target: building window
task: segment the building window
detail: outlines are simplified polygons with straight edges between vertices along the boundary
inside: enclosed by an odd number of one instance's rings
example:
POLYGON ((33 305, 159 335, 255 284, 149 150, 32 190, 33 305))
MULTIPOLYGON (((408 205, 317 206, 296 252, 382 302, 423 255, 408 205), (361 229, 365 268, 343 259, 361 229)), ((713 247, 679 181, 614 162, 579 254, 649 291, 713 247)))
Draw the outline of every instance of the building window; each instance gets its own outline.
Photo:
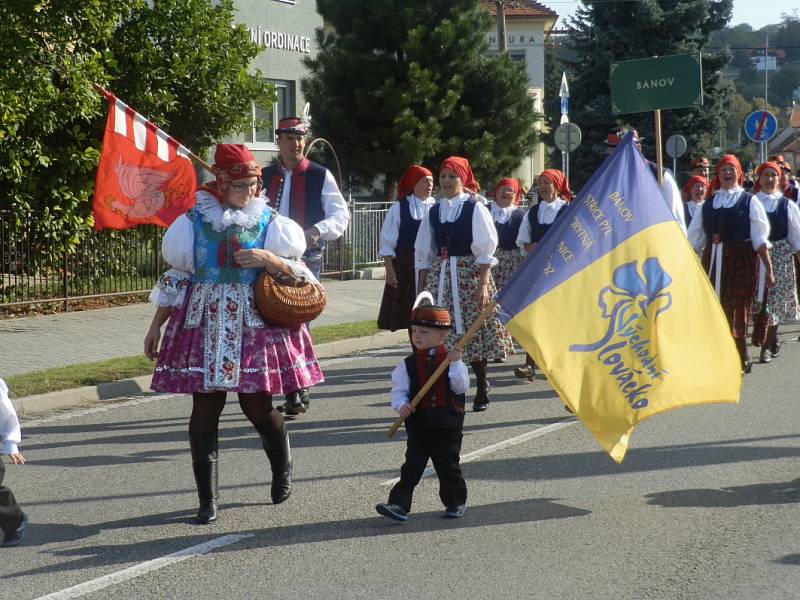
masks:
POLYGON ((266 80, 275 86, 277 101, 270 107, 259 106, 254 103, 252 107, 252 125, 250 143, 258 149, 275 149, 275 137, 274 130, 279 120, 288 116, 293 116, 295 104, 295 82, 283 80, 266 80), (269 127, 264 126, 264 119, 269 120, 269 127))

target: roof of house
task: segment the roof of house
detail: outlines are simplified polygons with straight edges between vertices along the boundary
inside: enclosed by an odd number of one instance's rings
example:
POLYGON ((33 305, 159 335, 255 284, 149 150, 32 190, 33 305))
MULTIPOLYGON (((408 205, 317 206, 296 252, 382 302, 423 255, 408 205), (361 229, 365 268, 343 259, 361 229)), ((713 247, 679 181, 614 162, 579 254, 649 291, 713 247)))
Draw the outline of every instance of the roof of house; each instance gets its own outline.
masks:
MULTIPOLYGON (((505 14, 507 18, 521 17, 519 18, 542 17, 554 18, 558 16, 556 12, 540 3, 532 0, 505 0, 505 14)), ((495 0, 480 0, 481 5, 493 15, 497 15, 497 8, 495 0)))

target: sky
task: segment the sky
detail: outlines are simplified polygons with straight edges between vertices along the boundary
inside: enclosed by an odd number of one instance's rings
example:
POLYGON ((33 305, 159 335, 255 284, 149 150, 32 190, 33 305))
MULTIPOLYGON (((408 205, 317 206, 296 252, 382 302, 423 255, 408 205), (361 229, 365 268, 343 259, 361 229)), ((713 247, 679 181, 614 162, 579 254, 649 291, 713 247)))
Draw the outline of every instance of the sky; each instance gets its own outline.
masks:
MULTIPOLYGON (((766 25, 779 23, 783 12, 790 13, 793 2, 766 2, 762 0, 734 0, 733 16, 729 25, 732 26, 744 23, 751 25, 754 29, 758 29, 766 25)), ((572 0, 539 0, 540 3, 554 10, 559 16, 558 27, 564 24, 564 17, 571 16, 580 5, 580 2, 572 0)), ((800 1, 797 6, 800 8, 800 1)))

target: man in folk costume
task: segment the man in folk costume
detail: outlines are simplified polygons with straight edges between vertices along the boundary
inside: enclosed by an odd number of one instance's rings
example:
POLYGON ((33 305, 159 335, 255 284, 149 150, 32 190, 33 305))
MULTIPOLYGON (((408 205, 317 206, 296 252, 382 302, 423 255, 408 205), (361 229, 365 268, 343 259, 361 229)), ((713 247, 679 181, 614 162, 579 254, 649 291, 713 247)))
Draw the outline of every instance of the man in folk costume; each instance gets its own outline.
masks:
POLYGON ((708 158, 704 157, 700 157, 691 160, 690 165, 690 175, 693 176, 703 177, 708 179, 710 174, 710 163, 708 158))
MULTIPOLYGON (((308 126, 298 117, 288 117, 280 120, 275 131, 279 153, 278 160, 261 170, 268 202, 280 215, 289 217, 300 225, 305 232, 307 249, 302 259, 316 278, 320 278, 322 250, 326 241, 336 240, 345 232, 350 220, 349 210, 333 176, 328 169, 307 159, 304 155, 308 126)), ((287 415, 294 416, 308 409, 308 389, 300 389, 286 393, 286 402, 283 408, 287 415)))
POLYGON ((702 251, 702 263, 714 286, 729 323, 740 357, 743 374, 751 371, 751 362, 747 350, 746 338, 750 311, 756 288, 758 269, 757 265, 759 258, 765 267, 766 286, 770 287, 775 283, 769 248, 770 225, 764 206, 742 187, 744 176, 740 163, 734 155, 724 155, 717 164, 710 197, 695 215, 689 227, 688 238, 695 251, 702 251))
POLYGON ((786 162, 783 155, 774 155, 769 158, 769 162, 775 163, 781 168, 780 177, 780 188, 782 191, 784 196, 796 202, 798 201, 798 184, 792 173, 792 169, 788 162, 786 162))
MULTIPOLYGON (((662 167, 662 178, 659 184, 662 196, 668 207, 669 207, 674 219, 679 225, 685 234, 687 229, 684 219, 684 206, 680 190, 670 170, 662 167)), ((610 154, 613 151, 622 139, 629 131, 624 128, 618 128, 607 135, 605 143, 610 154)), ((657 164, 644 157, 651 172, 658 182, 658 169, 657 164)), ((641 142, 645 139, 640 137, 636 129, 631 129, 637 148, 641 151, 641 142)))

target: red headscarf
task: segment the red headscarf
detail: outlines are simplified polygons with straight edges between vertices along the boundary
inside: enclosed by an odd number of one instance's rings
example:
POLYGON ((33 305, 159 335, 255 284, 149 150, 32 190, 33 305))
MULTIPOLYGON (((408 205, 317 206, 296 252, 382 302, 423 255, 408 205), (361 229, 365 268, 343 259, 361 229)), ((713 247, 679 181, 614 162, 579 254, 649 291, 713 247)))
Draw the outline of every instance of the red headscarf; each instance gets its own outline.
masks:
POLYGON ((514 205, 519 206, 522 191, 520 186, 518 180, 514 178, 502 178, 496 185, 494 189, 494 197, 496 202, 499 190, 504 187, 511 187, 514 191, 515 195, 513 201, 514 205))
POLYGON ((783 184, 783 175, 781 167, 777 162, 770 161, 760 164, 756 169, 756 179, 753 190, 755 192, 760 191, 760 178, 763 172, 767 169, 773 169, 778 177, 779 181, 775 189, 779 191, 783 189, 782 182, 783 184))
POLYGON ((711 183, 711 188, 709 192, 709 196, 721 188, 721 183, 719 177, 719 173, 722 167, 727 164, 733 166, 737 173, 737 179, 738 185, 742 185, 744 178, 743 170, 738 160, 735 155, 727 154, 720 158, 715 167, 715 175, 711 183))
POLYGON ((412 193, 416 184, 424 177, 432 176, 431 171, 424 167, 419 165, 412 165, 407 169, 398 182, 398 189, 397 193, 398 199, 404 198, 412 193))
POLYGON ((573 195, 569 187, 564 173, 557 169, 546 169, 540 173, 539 177, 546 177, 552 182, 557 192, 558 196, 567 201, 570 201, 573 195))
POLYGON ((690 177, 685 184, 682 189, 684 200, 687 201, 691 200, 691 192, 694 185, 698 183, 702 183, 706 188, 706 196, 708 195, 709 189, 709 182, 707 178, 700 176, 695 175, 690 177))
POLYGON ((455 172, 461 181, 464 188, 473 192, 478 192, 479 185, 473 174, 468 160, 462 157, 452 156, 445 159, 441 164, 439 168, 440 173, 445 168, 449 169, 455 172))
POLYGON ((200 189, 211 193, 220 200, 224 199, 230 181, 256 176, 258 180, 256 195, 260 193, 262 183, 260 166, 252 153, 244 144, 218 144, 216 148, 212 170, 217 180, 202 185, 200 189))

